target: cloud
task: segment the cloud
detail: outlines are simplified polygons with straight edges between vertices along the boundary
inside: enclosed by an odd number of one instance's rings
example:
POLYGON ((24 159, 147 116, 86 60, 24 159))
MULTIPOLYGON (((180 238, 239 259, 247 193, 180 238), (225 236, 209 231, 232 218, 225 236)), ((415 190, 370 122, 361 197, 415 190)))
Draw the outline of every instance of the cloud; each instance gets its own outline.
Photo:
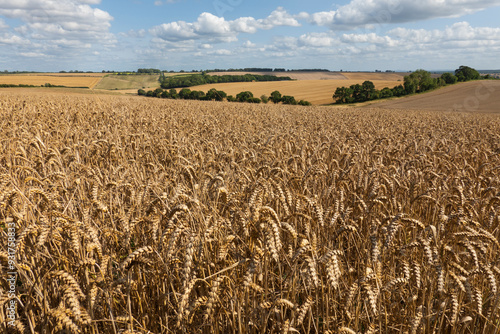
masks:
POLYGON ((176 21, 159 25, 149 29, 152 35, 168 41, 193 40, 205 40, 223 42, 230 42, 237 41, 237 35, 240 33, 248 33, 252 34, 260 30, 268 30, 278 26, 300 26, 299 22, 281 7, 279 7, 274 11, 265 19, 256 19, 252 17, 242 17, 235 20, 225 20, 225 18, 217 16, 207 12, 202 13, 195 22, 176 21))
POLYGON ((32 44, 29 40, 13 34, 7 33, 6 34, 0 35, 0 46, 1 44, 12 45, 23 46, 27 46, 32 44))
POLYGON ((20 55, 24 57, 33 58, 41 58, 46 57, 46 55, 42 53, 36 52, 21 52, 20 55))
POLYGON ((410 29, 400 27, 389 31, 385 36, 378 35, 374 33, 362 34, 343 34, 340 38, 339 48, 349 51, 345 47, 350 46, 362 52, 375 53, 380 55, 392 53, 394 55, 406 56, 417 53, 427 52, 429 58, 432 55, 454 54, 463 56, 465 54, 475 54, 483 52, 493 52, 500 50, 500 28, 480 27, 473 27, 467 22, 458 22, 442 30, 410 29))
MULTIPOLYGON (((482 27, 475 27, 466 22, 459 22, 440 30, 395 28, 384 34, 370 33, 360 33, 340 34, 333 31, 321 33, 316 32, 304 34, 299 37, 288 37, 276 38, 273 43, 264 47, 258 56, 265 58, 275 56, 294 57, 303 61, 314 57, 316 63, 321 67, 331 68, 332 60, 337 64, 351 64, 351 68, 361 70, 379 63, 388 68, 395 66, 408 69, 415 69, 414 66, 432 69, 447 69, 455 63, 463 63, 464 59, 468 59, 468 64, 474 67, 473 59, 478 59, 478 55, 483 55, 493 64, 497 62, 493 60, 500 51, 500 28, 482 27)), ((494 66, 481 63, 475 66, 494 66)))
POLYGON ((225 49, 219 49, 217 50, 208 52, 208 54, 222 55, 226 56, 227 55, 232 55, 233 53, 232 51, 225 49))
POLYGON ((5 22, 4 20, 0 18, 0 31, 2 31, 8 29, 9 27, 5 22))
POLYGON ((47 42, 65 39, 70 39, 76 41, 80 41, 80 46, 97 41, 101 44, 112 44, 114 41, 114 37, 109 31, 113 17, 108 13, 97 8, 90 7, 90 5, 100 4, 100 0, 0 0, 0 14, 8 18, 17 19, 21 20, 24 24, 16 28, 16 31, 24 37, 33 40, 42 40, 47 42))
POLYGON ((500 28, 482 27, 473 27, 467 22, 458 22, 442 30, 409 29, 403 28, 396 28, 388 32, 388 36, 398 40, 403 41, 407 44, 440 46, 445 48, 452 47, 460 48, 467 47, 473 47, 479 45, 493 45, 500 46, 500 28))
POLYGON ((246 41, 241 45, 245 48, 254 49, 257 45, 254 43, 248 40, 246 41))
POLYGON ((119 35, 123 37, 134 38, 143 38, 146 34, 147 33, 145 29, 141 29, 137 30, 132 29, 126 32, 120 32, 119 35))
POLYGON ((313 24, 321 26, 327 26, 334 30, 347 30, 368 25, 377 24, 398 23, 411 22, 436 18, 451 17, 457 17, 483 10, 487 8, 500 5, 500 0, 422 0, 418 1, 410 0, 373 0, 369 1, 361 0, 353 0, 348 4, 341 7, 334 11, 327 11, 314 13, 308 15, 301 13, 301 18, 306 18, 313 24))
POLYGON ((337 40, 333 37, 326 33, 310 33, 308 34, 304 34, 300 36, 298 40, 298 45, 300 46, 315 47, 333 47, 337 40))
POLYGON ((287 12, 283 7, 279 7, 269 15, 266 19, 258 20, 258 24, 261 25, 262 29, 270 29, 277 26, 284 26, 299 27, 300 23, 293 17, 289 14, 287 12))

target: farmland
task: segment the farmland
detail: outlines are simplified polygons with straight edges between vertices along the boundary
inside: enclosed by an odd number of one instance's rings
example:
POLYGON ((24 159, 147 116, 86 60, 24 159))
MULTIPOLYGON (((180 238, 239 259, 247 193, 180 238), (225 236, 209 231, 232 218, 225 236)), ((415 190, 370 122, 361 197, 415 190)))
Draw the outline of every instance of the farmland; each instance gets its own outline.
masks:
POLYGON ((372 105, 381 108, 422 110, 447 111, 472 111, 491 112, 496 113, 500 112, 500 81, 473 81, 450 86, 421 95, 417 95, 406 98, 380 102, 372 105))
MULTIPOLYGON (((284 95, 294 96, 298 100, 305 100, 310 102, 315 105, 329 104, 333 103, 332 95, 338 87, 360 84, 367 80, 373 81, 376 89, 381 89, 387 87, 391 88, 401 84, 406 73, 380 73, 358 72, 304 72, 297 71, 293 72, 272 72, 272 75, 281 76, 287 76, 298 81, 268 82, 232 83, 200 85, 195 88, 197 90, 207 91, 213 88, 224 91, 229 95, 235 95, 243 91, 251 91, 255 97, 259 97, 263 95, 269 96, 272 91, 278 90, 284 95)), ((210 75, 220 75, 227 74, 232 75, 246 73, 246 72, 211 72, 210 75)), ((267 72, 247 72, 253 74, 270 74, 267 72)))
MULTIPOLYGON (((0 91, 0 221, 1 229, 0 260, 3 269, 9 268, 8 227, 15 226, 15 259, 17 307, 15 327, 17 332, 118 333, 268 333, 296 331, 318 333, 492 333, 500 330, 499 258, 500 244, 500 115, 362 107, 305 107, 152 99, 129 96, 24 93, 29 90, 0 91)), ((10 303, 8 283, 4 279, 0 286, 3 304, 10 303)), ((0 315, 2 331, 7 333, 5 306, 0 315)))
MULTIPOLYGON (((350 80, 345 79, 341 80, 306 80, 275 82, 261 82, 239 83, 210 84, 208 85, 196 86, 196 90, 207 91, 212 88, 224 91, 229 95, 235 95, 243 91, 251 91, 255 97, 259 97, 263 95, 269 96, 272 91, 277 90, 284 95, 294 96, 298 100, 306 100, 316 105, 333 103, 332 96, 337 87, 361 83, 364 82, 359 80, 350 80)), ((373 81, 377 89, 381 89, 385 87, 393 87, 402 83, 401 82, 388 80, 373 81)))
MULTIPOLYGON (((212 88, 225 91, 229 95, 235 95, 243 91, 251 91, 256 98, 264 95, 268 96, 273 91, 278 90, 284 95, 294 96, 298 100, 305 100, 317 105, 333 103, 332 96, 337 87, 361 83, 366 80, 372 80, 376 88, 393 87, 402 83, 404 74, 399 73, 335 72, 296 72, 272 72, 273 75, 282 76, 288 76, 297 81, 263 82, 211 84, 191 87, 192 89, 206 91, 212 88)), ((126 75, 95 73, 45 73, 43 74, 30 74, 0 75, 0 84, 24 84, 40 86, 47 83, 70 87, 87 87, 100 91, 114 91, 126 94, 137 94, 137 89, 153 90, 160 87, 159 75, 126 75)), ((210 75, 240 75, 244 72, 214 72, 210 75)), ((183 76, 189 75, 193 73, 166 73, 165 76, 183 76)), ((254 74, 263 75, 269 74, 268 72, 250 72, 254 74)))
POLYGON ((46 73, 42 74, 18 74, 0 75, 0 84, 10 84, 19 85, 19 84, 40 86, 49 83, 56 86, 77 87, 85 87, 92 88, 100 81, 104 74, 98 73, 46 73))
POLYGON ((152 75, 148 74, 144 75, 119 75, 111 74, 104 77, 95 87, 95 89, 110 90, 133 90, 137 91, 139 89, 155 89, 160 87, 159 75, 152 75))
POLYGON ((232 75, 251 74, 264 75, 285 76, 289 77, 295 80, 343 80, 348 78, 339 72, 333 72, 311 71, 300 71, 278 72, 237 72, 209 72, 208 75, 232 75))

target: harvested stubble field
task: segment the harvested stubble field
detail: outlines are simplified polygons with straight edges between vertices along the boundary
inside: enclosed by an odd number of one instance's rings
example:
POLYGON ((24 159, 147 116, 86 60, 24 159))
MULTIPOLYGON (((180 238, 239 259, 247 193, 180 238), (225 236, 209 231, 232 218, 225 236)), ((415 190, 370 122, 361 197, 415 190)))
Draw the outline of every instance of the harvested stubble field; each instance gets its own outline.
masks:
POLYGON ((130 75, 108 75, 101 80, 95 87, 95 89, 112 90, 133 90, 134 93, 137 93, 137 90, 142 88, 149 89, 153 89, 160 88, 159 75, 137 75, 134 74, 130 75))
POLYGON ((377 101, 371 106, 387 109, 402 109, 423 110, 446 111, 458 111, 479 112, 500 113, 500 81, 482 80, 484 81, 475 81, 456 84, 425 93, 403 98, 381 101, 377 101))
MULTIPOLYGON (((0 179, 1 264, 4 275, 7 270, 7 223, 16 223, 17 318, 16 327, 19 333, 268 333, 293 331, 331 333, 492 333, 500 329, 499 265, 500 157, 500 116, 489 114, 478 115, 395 110, 257 105, 147 99, 121 96, 33 96, 11 93, 0 95, 1 152, 0 179)), ((10 304, 6 279, 1 280, 1 305, 10 304)), ((7 332, 5 306, 0 313, 3 332, 7 332)))
POLYGON ((100 82, 104 74, 92 73, 73 74, 65 73, 62 74, 48 73, 46 74, 22 74, 0 75, 0 84, 12 84, 17 85, 22 84, 39 86, 48 83, 58 86, 75 87, 87 87, 91 89, 100 82))

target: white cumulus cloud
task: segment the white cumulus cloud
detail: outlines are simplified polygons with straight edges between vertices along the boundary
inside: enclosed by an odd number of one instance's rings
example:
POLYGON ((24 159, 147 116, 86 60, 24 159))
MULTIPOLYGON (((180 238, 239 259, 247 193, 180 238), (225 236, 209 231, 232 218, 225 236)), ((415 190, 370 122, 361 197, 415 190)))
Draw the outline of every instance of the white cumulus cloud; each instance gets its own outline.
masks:
POLYGON ((227 20, 223 17, 219 17, 207 12, 201 13, 195 22, 178 21, 161 24, 150 29, 152 35, 168 41, 193 40, 207 40, 223 42, 231 42, 236 41, 238 33, 254 33, 260 30, 268 30, 278 26, 300 26, 300 23, 285 10, 281 7, 279 7, 267 17, 263 19, 256 19, 252 17, 243 17, 233 20, 227 20))
POLYGON ((313 47, 331 47, 335 45, 336 41, 336 39, 328 34, 324 33, 310 33, 308 34, 304 34, 299 37, 298 41, 298 45, 302 46, 313 47))
POLYGON ((98 42, 102 44, 114 42, 114 37, 109 31, 113 17, 107 12, 97 8, 92 8, 90 5, 100 4, 100 0, 0 0, 0 15, 10 18, 22 20, 23 24, 15 29, 18 33, 29 39, 36 39, 48 41, 54 41, 63 38, 78 41, 83 45, 89 42, 98 42))
MULTIPOLYGON (((413 0, 352 0, 349 4, 342 6, 336 10, 313 13, 308 15, 308 18, 311 23, 322 26, 327 26, 335 30, 350 29, 364 26, 372 24, 380 24, 409 22, 446 17, 457 17, 483 10, 487 8, 500 5, 500 0, 421 0, 417 1, 413 0)), ((302 13, 304 19, 307 16, 302 13)))

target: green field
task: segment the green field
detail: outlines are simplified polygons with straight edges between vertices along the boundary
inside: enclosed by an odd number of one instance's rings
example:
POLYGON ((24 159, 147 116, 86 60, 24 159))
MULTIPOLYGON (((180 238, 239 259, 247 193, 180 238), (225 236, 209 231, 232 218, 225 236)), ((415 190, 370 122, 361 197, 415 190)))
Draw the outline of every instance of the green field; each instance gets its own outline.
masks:
POLYGON ((141 89, 141 88, 150 89, 154 89, 160 87, 159 75, 121 75, 111 74, 104 77, 95 87, 95 89, 112 90, 141 89))

